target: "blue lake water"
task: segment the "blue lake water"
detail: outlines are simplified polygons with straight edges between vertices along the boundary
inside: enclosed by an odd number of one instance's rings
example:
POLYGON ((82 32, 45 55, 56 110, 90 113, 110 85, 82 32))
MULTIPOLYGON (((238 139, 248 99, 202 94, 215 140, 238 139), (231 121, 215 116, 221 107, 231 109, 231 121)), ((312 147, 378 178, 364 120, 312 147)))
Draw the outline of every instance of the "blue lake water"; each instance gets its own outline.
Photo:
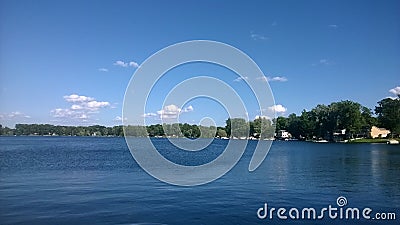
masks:
MULTIPOLYGON (((287 224, 382 224, 399 224, 400 216, 400 147, 382 144, 331 144, 300 142, 274 142, 265 160, 255 172, 248 172, 248 167, 256 141, 250 141, 245 153, 239 162, 232 170, 216 181, 204 185, 192 187, 179 187, 163 183, 149 175, 139 167, 132 157, 123 138, 83 137, 0 137, 0 224, 287 224), (327 215, 323 220, 281 220, 276 217, 262 220, 257 217, 257 210, 266 203, 271 207, 299 208, 312 207, 319 209, 331 205, 337 207, 336 199, 340 196, 347 197, 347 207, 370 208, 375 212, 396 212, 396 220, 330 220, 327 215)), ((213 159, 220 154, 228 140, 215 140, 207 150, 199 152, 197 158, 185 152, 180 153, 170 145, 166 139, 153 139, 154 144, 163 147, 160 151, 168 158, 183 164, 194 165, 213 159)))

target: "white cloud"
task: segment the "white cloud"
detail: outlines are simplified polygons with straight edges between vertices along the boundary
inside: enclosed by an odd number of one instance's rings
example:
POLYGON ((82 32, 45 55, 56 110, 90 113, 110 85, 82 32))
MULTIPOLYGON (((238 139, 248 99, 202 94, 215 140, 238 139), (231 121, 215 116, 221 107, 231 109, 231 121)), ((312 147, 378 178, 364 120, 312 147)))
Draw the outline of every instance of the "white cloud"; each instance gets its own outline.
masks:
POLYGON ((22 115, 23 114, 17 111, 15 112, 13 112, 8 115, 9 117, 13 118, 14 117, 18 117, 22 115))
POLYGON ((84 108, 80 105, 75 104, 71 106, 71 109, 74 110, 78 110, 84 108))
POLYGON ((98 110, 100 108, 107 107, 105 106, 110 106, 110 103, 109 102, 101 101, 103 102, 93 101, 89 101, 91 102, 87 102, 87 103, 83 105, 86 105, 88 109, 94 110, 98 110))
POLYGON ((274 81, 279 82, 285 82, 289 80, 285 77, 280 76, 270 77, 260 76, 262 77, 258 77, 255 79, 260 80, 264 82, 276 82, 274 81))
POLYGON ((71 109, 67 109, 57 108, 58 109, 51 110, 51 112, 53 115, 53 117, 59 118, 72 117, 76 117, 77 112, 71 109))
POLYGON ((25 114, 18 111, 13 111, 15 112, 7 113, 0 113, 0 119, 28 119, 32 117, 28 115, 25 115, 25 114))
POLYGON ((157 111, 157 113, 160 117, 162 119, 177 118, 177 117, 180 113, 182 111, 181 108, 177 107, 178 106, 171 104, 173 105, 169 105, 165 106, 162 110, 157 111))
POLYGON ((58 108, 51 110, 52 116, 56 118, 73 119, 81 121, 86 121, 91 118, 90 114, 98 113, 101 108, 109 107, 111 103, 104 101, 96 101, 95 98, 76 94, 72 94, 68 95, 62 97, 66 100, 65 101, 72 104, 70 108, 58 108))
POLYGON ((321 65, 326 66, 333 65, 334 63, 333 61, 326 59, 320 59, 317 63, 313 63, 312 66, 316 66, 321 65))
POLYGON ((283 105, 277 104, 279 105, 274 105, 270 107, 268 107, 268 110, 276 113, 285 113, 287 110, 288 109, 282 106, 283 105))
POLYGON ((330 28, 334 28, 334 29, 338 28, 338 25, 334 24, 330 24, 329 26, 330 28))
MULTIPOLYGON (((165 106, 164 107, 164 108, 158 111, 157 110, 157 114, 160 118, 161 119, 173 119, 177 118, 179 114, 184 113, 190 112, 194 111, 194 109, 191 105, 182 109, 177 106, 173 104, 165 106)), ((146 113, 144 116, 150 117, 148 116, 154 116, 154 113, 146 113)))
POLYGON ((145 118, 150 117, 154 117, 158 115, 155 113, 146 113, 141 116, 143 117, 147 117, 145 118))
POLYGON ((110 104, 109 102, 101 101, 102 102, 96 101, 93 97, 89 97, 75 94, 71 94, 71 95, 64 96, 64 99, 68 102, 76 103, 77 104, 73 104, 71 107, 72 110, 80 110, 84 109, 97 110, 100 108, 107 107, 105 106, 110 106, 110 104))
POLYGON ((273 77, 267 77, 268 82, 269 81, 272 81, 285 82, 289 80, 285 77, 277 76, 273 77))
POLYGON ((86 122, 86 119, 90 118, 90 117, 87 112, 79 110, 66 109, 58 108, 50 111, 54 118, 59 118, 78 119, 84 119, 86 122))
POLYGON ((400 86, 398 86, 394 88, 389 90, 389 92, 397 96, 400 96, 400 86))
POLYGON ((98 70, 101 72, 108 72, 108 69, 104 68, 99 68, 98 70))
POLYGON ((31 118, 30 116, 26 115, 25 114, 18 111, 14 111, 16 112, 11 112, 8 116, 8 117, 13 118, 19 118, 17 117, 22 118, 31 118))
POLYGON ((139 66, 138 63, 134 62, 135 61, 125 62, 121 60, 119 60, 113 63, 115 64, 112 65, 118 66, 125 67, 125 68, 129 66, 132 67, 137 68, 139 66))
POLYGON ((88 119, 89 118, 87 114, 82 114, 77 118, 82 119, 88 119))
POLYGON ((264 76, 260 76, 262 77, 258 77, 255 79, 262 81, 263 82, 267 82, 268 80, 268 78, 264 76))
POLYGON ((248 77, 246 76, 242 77, 239 77, 233 80, 235 82, 239 82, 244 80, 248 80, 248 77))
POLYGON ((89 97, 85 96, 81 96, 76 94, 72 94, 70 95, 64 96, 64 99, 68 102, 85 102, 94 100, 94 98, 89 97))
POLYGON ((184 108, 183 111, 184 112, 192 112, 194 110, 193 106, 190 105, 190 106, 184 108))
POLYGON ((117 61, 112 65, 124 67, 128 67, 128 63, 124 63, 126 62, 119 60, 117 61))
POLYGON ((320 62, 318 63, 323 64, 328 64, 328 60, 326 59, 322 59, 318 61, 320 62))
POLYGON ((136 68, 139 66, 138 63, 137 63, 133 61, 131 61, 130 63, 129 61, 129 66, 136 68))
POLYGON ((268 38, 266 36, 252 32, 251 31, 250 36, 253 40, 267 40, 268 38))
MULTIPOLYGON (((118 122, 122 122, 123 120, 124 119, 120 116, 116 116, 113 120, 113 121, 118 122)), ((127 118, 124 118, 125 121, 127 118)))

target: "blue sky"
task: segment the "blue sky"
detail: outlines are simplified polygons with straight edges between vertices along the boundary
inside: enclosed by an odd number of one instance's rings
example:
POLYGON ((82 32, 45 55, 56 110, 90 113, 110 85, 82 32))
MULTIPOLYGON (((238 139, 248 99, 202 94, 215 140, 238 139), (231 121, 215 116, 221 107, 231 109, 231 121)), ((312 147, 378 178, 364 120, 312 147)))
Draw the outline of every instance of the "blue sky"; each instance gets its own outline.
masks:
MULTIPOLYGON (((13 127, 15 123, 43 123, 73 125, 84 125, 99 124, 109 126, 120 124, 122 107, 125 90, 133 73, 144 60, 159 50, 173 44, 184 41, 203 39, 223 42, 242 50, 254 60, 268 78, 276 101, 278 115, 298 114, 304 109, 310 109, 319 104, 328 104, 333 101, 352 100, 373 109, 378 101, 399 91, 400 81, 400 1, 199 1, 0 1, 0 124, 13 127)), ((171 110, 180 111, 182 122, 198 123, 204 115, 214 115, 217 125, 223 125, 226 113, 215 103, 201 99, 171 110)), ((164 112, 156 103, 149 102, 147 113, 157 118, 164 112)), ((197 74, 200 69, 194 65, 185 69, 176 69, 187 74, 197 74)), ((241 84, 227 75, 225 81, 233 86, 241 84)), ((206 73, 217 73, 215 67, 205 67, 206 73)), ((257 110, 250 109, 248 114, 251 119, 257 115, 257 110)), ((224 71, 217 76, 224 76, 224 71)))

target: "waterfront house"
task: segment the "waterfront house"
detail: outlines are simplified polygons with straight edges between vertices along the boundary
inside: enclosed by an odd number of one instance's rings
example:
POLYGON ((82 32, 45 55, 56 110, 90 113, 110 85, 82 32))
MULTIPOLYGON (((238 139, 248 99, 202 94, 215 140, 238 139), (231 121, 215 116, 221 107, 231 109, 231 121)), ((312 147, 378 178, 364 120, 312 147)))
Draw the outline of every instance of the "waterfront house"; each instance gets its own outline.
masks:
POLYGON ((276 138, 279 139, 284 139, 282 140, 286 139, 290 139, 292 136, 288 131, 284 130, 279 130, 277 133, 276 138))
POLYGON ((386 138, 391 132, 388 130, 384 128, 379 128, 375 126, 372 126, 372 127, 370 131, 370 137, 373 138, 386 138))

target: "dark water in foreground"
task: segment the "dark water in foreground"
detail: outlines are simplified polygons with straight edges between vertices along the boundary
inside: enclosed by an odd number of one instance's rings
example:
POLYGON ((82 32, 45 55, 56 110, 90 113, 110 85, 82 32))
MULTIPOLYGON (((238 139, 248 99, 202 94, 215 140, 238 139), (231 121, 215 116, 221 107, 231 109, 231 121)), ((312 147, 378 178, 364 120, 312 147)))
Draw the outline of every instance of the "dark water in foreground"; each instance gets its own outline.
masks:
MULTIPOLYGON (((0 137, 0 224, 257 224, 344 224, 367 224, 371 223, 384 224, 399 224, 400 216, 400 146, 392 146, 381 144, 323 144, 300 142, 274 142, 266 159, 256 171, 249 173, 247 170, 255 142, 250 142, 245 154, 236 167, 220 179, 205 185, 194 187, 179 187, 166 184, 155 179, 142 170, 132 158, 123 138, 59 137, 0 137), (323 220, 279 220, 275 214, 273 219, 259 220, 256 211, 266 203, 271 207, 299 208, 314 207, 317 211, 329 205, 337 207, 336 200, 340 195, 348 198, 346 207, 373 208, 372 216, 377 212, 396 212, 396 220, 331 220, 327 214, 323 220)), ((216 140, 207 153, 198 160, 213 159, 220 151, 220 147, 225 145, 226 140, 216 140)), ((155 139, 154 144, 169 148, 166 139, 155 139)), ((182 160, 178 152, 169 157, 182 160)))

